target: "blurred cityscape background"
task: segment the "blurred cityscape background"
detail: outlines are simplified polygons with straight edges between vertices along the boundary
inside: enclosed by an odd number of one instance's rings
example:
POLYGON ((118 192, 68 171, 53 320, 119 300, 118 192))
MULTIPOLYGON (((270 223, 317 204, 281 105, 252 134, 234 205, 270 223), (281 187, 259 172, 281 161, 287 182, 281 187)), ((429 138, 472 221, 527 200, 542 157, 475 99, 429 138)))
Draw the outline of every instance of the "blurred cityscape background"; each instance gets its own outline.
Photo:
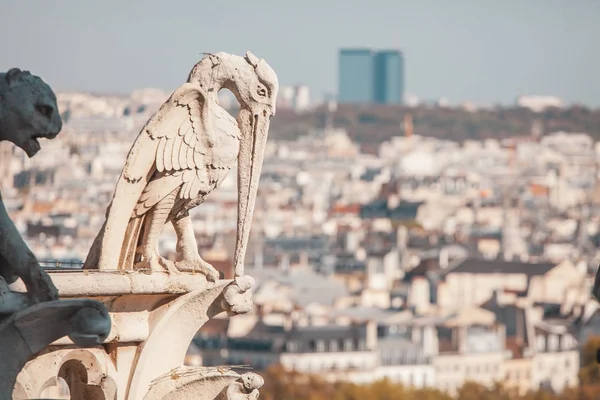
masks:
MULTIPOLYGON (((375 2, 370 7, 330 2, 310 2, 302 8, 260 1, 244 4, 194 6, 189 2, 167 6, 152 1, 141 8, 110 2, 84 5, 69 1, 38 3, 40 9, 30 10, 21 3, 2 1, 1 31, 9 45, 0 62, 0 71, 17 66, 43 76, 56 90, 65 128, 56 140, 43 142, 43 150, 32 160, 6 143, 0 143, 0 188, 9 212, 33 251, 46 267, 79 268, 102 224, 126 155, 141 127, 185 78, 202 51, 255 52, 277 70, 281 86, 262 175, 247 260, 247 273, 258 280, 253 297, 257 308, 249 315, 209 321, 188 352, 189 365, 247 364, 270 373, 264 398, 334 398, 328 382, 348 382, 362 388, 386 378, 387 394, 401 386, 422 391, 392 397, 438 399, 443 393, 463 399, 485 399, 504 388, 515 396, 539 391, 562 398, 600 398, 600 373, 594 359, 600 333, 599 305, 590 295, 598 260, 600 241, 600 56, 598 51, 600 4, 592 1, 464 2, 375 2), (293 32, 271 29, 264 19, 253 20, 263 10, 278 29, 290 22, 293 32), (313 394, 294 394, 284 387, 285 379, 309 391, 313 394), (324 15, 329 24, 309 34, 310 24, 324 15), (183 19, 159 25, 163 12, 183 19), (158 47, 169 41, 183 57, 176 57, 174 49, 158 47), (260 36, 252 36, 251 25, 262 26, 260 36), (128 92, 132 85, 145 81, 147 86, 128 92), (308 42, 299 49, 285 43, 308 42), (303 69, 315 87, 301 78, 303 69), (318 380, 295 379, 318 374, 318 380)), ((230 277, 236 230, 236 176, 233 170, 228 180, 192 213, 202 257, 230 277)), ((161 240, 162 255, 175 258, 175 233, 168 225, 161 240)), ((225 90, 219 102, 235 116, 238 102, 225 90)), ((350 388, 338 386, 336 399, 351 399, 350 388)), ((364 398, 392 398, 363 393, 364 398)))

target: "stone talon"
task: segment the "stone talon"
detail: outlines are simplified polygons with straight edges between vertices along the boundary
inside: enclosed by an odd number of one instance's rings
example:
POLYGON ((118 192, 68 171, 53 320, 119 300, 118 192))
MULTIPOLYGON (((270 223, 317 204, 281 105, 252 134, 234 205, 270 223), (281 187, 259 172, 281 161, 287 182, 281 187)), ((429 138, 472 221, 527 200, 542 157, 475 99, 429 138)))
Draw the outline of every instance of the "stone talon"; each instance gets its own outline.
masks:
POLYGON ((219 279, 219 272, 209 263, 201 259, 185 259, 175 263, 175 267, 182 272, 198 272, 206 276, 207 280, 211 282, 214 282, 219 279))
POLYGON ((249 276, 236 277, 233 282, 226 287, 223 293, 222 307, 230 316, 247 313, 252 309, 253 305, 251 288, 254 284, 254 279, 249 276))
POLYGON ((134 268, 139 270, 162 271, 166 271, 171 274, 176 274, 180 271, 176 268, 174 263, 160 256, 151 256, 146 259, 135 264, 134 268))

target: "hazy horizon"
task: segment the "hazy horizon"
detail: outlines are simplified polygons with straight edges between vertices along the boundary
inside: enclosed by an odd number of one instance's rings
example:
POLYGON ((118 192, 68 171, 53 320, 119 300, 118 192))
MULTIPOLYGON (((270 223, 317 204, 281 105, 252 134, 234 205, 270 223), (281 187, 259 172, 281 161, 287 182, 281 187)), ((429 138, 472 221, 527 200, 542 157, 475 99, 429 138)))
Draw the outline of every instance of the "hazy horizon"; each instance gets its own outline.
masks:
POLYGON ((185 81, 190 70, 204 52, 224 51, 239 54, 249 50, 266 59, 278 73, 282 85, 307 84, 317 99, 324 94, 337 92, 337 54, 340 47, 400 48, 405 54, 406 92, 428 101, 444 97, 454 104, 467 100, 479 104, 513 104, 518 95, 555 95, 565 102, 600 107, 600 53, 596 50, 600 32, 600 2, 589 0, 570 2, 555 0, 506 1, 501 3, 465 0, 449 3, 428 0, 417 2, 376 0, 369 2, 340 2, 307 0, 300 5, 266 0, 202 4, 197 1, 184 0, 170 4, 156 0, 142 2, 82 2, 71 0, 32 3, 1 0, 0 32, 5 38, 0 72, 16 66, 41 76, 57 91, 89 91, 99 93, 125 93, 144 88, 172 90, 185 81))

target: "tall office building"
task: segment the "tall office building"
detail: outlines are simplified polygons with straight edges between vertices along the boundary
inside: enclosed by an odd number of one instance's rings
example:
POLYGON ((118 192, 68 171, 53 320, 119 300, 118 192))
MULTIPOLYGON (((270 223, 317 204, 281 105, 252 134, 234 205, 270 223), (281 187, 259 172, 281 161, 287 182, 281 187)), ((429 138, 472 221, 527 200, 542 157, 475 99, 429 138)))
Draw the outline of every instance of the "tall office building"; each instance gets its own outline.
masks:
POLYGON ((391 50, 377 52, 374 57, 374 102, 378 104, 403 104, 403 57, 401 51, 391 50))
POLYGON ((402 53, 397 50, 386 50, 378 51, 370 49, 341 49, 339 55, 339 89, 338 102, 344 103, 402 104, 404 87, 403 77, 404 73, 404 62, 402 53))
POLYGON ((372 75, 373 77, 373 53, 371 49, 341 49, 339 55, 339 84, 338 101, 341 103, 368 103, 372 102, 374 89, 372 75))

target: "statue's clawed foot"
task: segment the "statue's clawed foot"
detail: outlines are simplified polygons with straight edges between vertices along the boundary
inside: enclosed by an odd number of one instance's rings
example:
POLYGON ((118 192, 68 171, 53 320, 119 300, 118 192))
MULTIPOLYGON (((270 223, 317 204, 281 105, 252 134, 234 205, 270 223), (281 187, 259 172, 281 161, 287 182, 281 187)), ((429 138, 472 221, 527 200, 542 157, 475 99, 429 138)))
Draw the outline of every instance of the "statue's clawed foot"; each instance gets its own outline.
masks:
POLYGON ((0 276, 0 318, 4 314, 11 314, 21 310, 28 306, 28 301, 27 294, 23 293, 19 293, 11 291, 8 285, 4 279, 0 276))
POLYGON ((174 263, 157 254, 155 256, 154 254, 135 264, 134 268, 139 270, 162 271, 166 271, 170 274, 175 274, 179 273, 178 269, 176 268, 174 263))
POLYGON ((255 281, 251 276, 240 276, 242 277, 237 277, 224 289, 221 307, 231 316, 248 313, 253 307, 253 298, 251 289, 254 285, 255 281))
POLYGON ((216 282, 220 277, 219 271, 218 271, 209 263, 204 260, 201 257, 197 256, 195 257, 184 257, 182 260, 175 263, 175 267, 180 271, 184 272, 195 272, 200 273, 206 276, 207 280, 211 282, 216 282))
POLYGON ((31 254, 29 263, 31 266, 27 274, 21 277, 27 289, 30 305, 36 304, 41 302, 59 300, 59 294, 49 275, 39 267, 37 260, 31 254))

